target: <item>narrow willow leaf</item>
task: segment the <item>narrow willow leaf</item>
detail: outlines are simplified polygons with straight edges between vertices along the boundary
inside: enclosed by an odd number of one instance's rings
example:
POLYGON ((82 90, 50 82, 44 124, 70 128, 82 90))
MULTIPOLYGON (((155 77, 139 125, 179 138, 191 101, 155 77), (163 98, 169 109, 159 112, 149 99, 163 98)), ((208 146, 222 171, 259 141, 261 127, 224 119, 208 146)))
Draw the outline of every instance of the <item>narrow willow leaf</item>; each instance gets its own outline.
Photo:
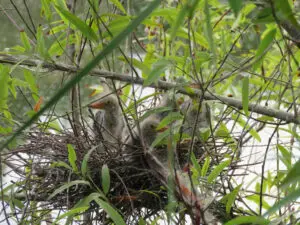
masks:
POLYGON ((109 0, 110 2, 114 4, 117 8, 125 14, 126 14, 126 11, 121 3, 117 0, 109 0))
POLYGON ((63 185, 55 190, 48 198, 48 200, 52 199, 54 197, 58 194, 71 187, 77 185, 86 185, 90 186, 90 183, 88 181, 82 180, 76 180, 72 181, 63 185))
POLYGON ((298 29, 300 28, 299 24, 298 23, 296 18, 295 17, 290 4, 289 1, 283 0, 277 0, 275 1, 274 1, 276 8, 276 12, 277 12, 277 10, 282 13, 277 13, 276 14, 282 17, 284 17, 279 19, 287 20, 292 24, 298 29))
POLYGON ((76 163, 77 158, 76 153, 72 145, 71 144, 67 144, 68 154, 68 159, 71 166, 74 172, 77 172, 78 170, 76 163))
POLYGON ((90 149, 84 157, 81 165, 81 172, 84 177, 86 177, 88 172, 88 161, 92 152, 98 147, 93 147, 95 148, 90 149))
POLYGON ((281 187, 282 188, 283 188, 290 184, 297 182, 299 182, 300 178, 300 160, 298 160, 290 170, 283 181, 282 180, 281 187))
POLYGON ((5 106, 7 105, 8 91, 9 72, 9 68, 0 64, 0 82, 1 86, 0 91, 0 110, 1 112, 4 108, 8 108, 5 106))
MULTIPOLYGON (((64 53, 67 43, 71 45, 76 40, 72 40, 72 35, 67 38, 65 37, 61 41, 59 37, 56 41, 53 42, 48 51, 50 56, 60 56, 64 53)), ((64 33, 63 36, 65 36, 64 33)))
POLYGON ((144 85, 149 85, 156 82, 159 78, 161 74, 162 74, 167 70, 170 65, 170 61, 165 59, 158 59, 157 62, 156 62, 152 65, 152 69, 150 73, 145 79, 144 81, 144 85))
POLYGON ((37 41, 36 50, 38 54, 45 59, 46 59, 50 58, 48 52, 45 42, 44 36, 42 28, 42 26, 39 26, 37 30, 37 41))
POLYGON ((199 176, 201 173, 201 167, 198 162, 194 153, 192 151, 191 157, 191 161, 193 165, 193 166, 196 170, 199 176))
POLYGON ((50 1, 52 0, 41 0, 41 15, 45 15, 47 21, 50 21, 52 17, 52 13, 50 7, 50 1))
POLYGON ((70 170, 72 170, 72 167, 66 163, 62 161, 57 161, 59 162, 54 162, 51 164, 51 168, 58 167, 62 167, 66 168, 70 170))
POLYGON ((161 143, 161 142, 167 138, 170 134, 170 128, 168 129, 167 130, 163 132, 158 135, 157 136, 156 138, 151 145, 151 147, 154 147, 161 143))
POLYGON ((102 188, 104 193, 107 194, 109 192, 110 186, 110 175, 108 166, 105 163, 102 167, 101 174, 102 188))
POLYGON ((120 225, 126 225, 126 224, 123 219, 121 215, 108 203, 98 198, 97 198, 93 200, 105 211, 114 222, 115 224, 120 225))
POLYGON ((73 208, 77 208, 81 207, 90 206, 90 202, 94 201, 94 200, 99 198, 102 197, 100 198, 104 198, 106 197, 102 194, 98 192, 95 192, 88 195, 88 196, 81 199, 75 204, 73 208))
POLYGON ((227 202, 226 205, 226 213, 228 213, 229 214, 233 204, 239 191, 242 186, 243 185, 238 185, 228 196, 227 202))
POLYGON ((22 126, 0 147, 0 152, 4 149, 25 129, 29 126, 36 120, 49 108, 57 102, 63 96, 75 85, 95 67, 97 66, 100 61, 117 47, 127 36, 129 34, 160 4, 161 0, 155 0, 150 3, 148 7, 143 11, 117 36, 97 55, 75 76, 66 83, 63 88, 59 89, 59 90, 45 105, 41 110, 32 117, 22 126))
POLYGON ((179 28, 184 21, 184 19, 186 15, 188 12, 188 0, 183 6, 179 12, 176 18, 175 22, 172 23, 170 38, 172 41, 176 35, 176 33, 179 28))
POLYGON ((25 31, 22 30, 20 33, 20 35, 21 41, 26 51, 29 52, 31 49, 31 47, 29 39, 25 31))
POLYGON ((279 144, 277 146, 282 156, 283 157, 280 157, 282 162, 284 163, 287 168, 287 169, 291 169, 292 157, 291 152, 289 151, 283 146, 279 144))
POLYGON ((36 78, 32 75, 31 71, 30 71, 26 69, 24 69, 23 72, 24 77, 26 81, 28 84, 28 86, 31 92, 32 92, 32 96, 36 102, 38 99, 38 89, 36 83, 36 78))
POLYGON ((209 1, 207 0, 205 0, 204 7, 205 19, 206 25, 207 39, 209 43, 210 51, 211 51, 213 56, 212 61, 213 59, 214 65, 216 62, 216 52, 214 42, 213 33, 213 29, 211 23, 210 9, 209 5, 209 1))
POLYGON ((236 18, 238 14, 241 9, 243 4, 243 0, 229 0, 229 4, 231 8, 234 13, 234 14, 236 18))
POLYGON ((265 225, 269 225, 270 223, 270 221, 262 217, 256 216, 240 216, 236 218, 235 218, 224 224, 225 225, 233 225, 248 224, 265 225))
POLYGON ((255 69, 259 67, 261 60, 262 55, 264 54, 266 49, 270 46, 272 42, 275 37, 276 33, 276 28, 274 28, 272 29, 267 31, 267 32, 261 42, 256 52, 254 60, 255 62, 253 66, 253 69, 255 69))
POLYGON ((163 128, 175 121, 181 120, 183 119, 183 115, 182 117, 181 113, 177 112, 170 112, 160 123, 156 129, 158 130, 163 128))
POLYGON ((205 159, 205 161, 202 168, 201 172, 201 176, 203 177, 206 176, 208 169, 210 165, 210 161, 211 161, 209 156, 208 155, 205 159))
POLYGON ((84 212, 90 208, 89 206, 84 206, 86 207, 82 207, 74 208, 69 210, 65 213, 64 213, 58 217, 57 218, 52 224, 54 225, 59 223, 57 223, 57 222, 62 219, 66 217, 74 216, 84 212))
POLYGON ((56 5, 55 7, 57 11, 58 11, 72 24, 79 30, 80 30, 83 35, 87 38, 92 41, 97 41, 97 37, 96 33, 92 30, 93 29, 86 24, 86 23, 76 16, 68 11, 56 5))
POLYGON ((180 29, 181 25, 183 24, 185 20, 185 16, 187 16, 190 18, 192 18, 194 12, 199 2, 198 0, 188 0, 183 6, 177 15, 175 22, 172 22, 171 32, 170 35, 170 39, 173 40, 177 33, 178 29, 180 29))
POLYGON ((209 183, 213 183, 223 170, 223 169, 229 165, 230 165, 231 161, 232 160, 227 160, 223 162, 222 162, 217 166, 213 169, 213 170, 209 175, 207 178, 207 180, 209 183))
POLYGON ((243 109, 246 115, 249 116, 249 108, 248 110, 249 104, 249 77, 245 77, 243 78, 242 87, 242 101, 243 109))
MULTIPOLYGON (((255 194, 251 195, 250 195, 246 197, 246 199, 251 201, 255 203, 257 206, 261 206, 260 205, 261 200, 259 195, 255 194)), ((271 208, 271 207, 265 199, 262 199, 262 208, 267 210, 271 208)))
MULTIPOLYGON (((285 197, 271 207, 263 216, 267 216, 272 214, 274 213, 282 207, 287 205, 292 202, 296 200, 300 197, 300 188, 290 193, 285 197)), ((298 180, 299 182, 299 177, 298 180)))

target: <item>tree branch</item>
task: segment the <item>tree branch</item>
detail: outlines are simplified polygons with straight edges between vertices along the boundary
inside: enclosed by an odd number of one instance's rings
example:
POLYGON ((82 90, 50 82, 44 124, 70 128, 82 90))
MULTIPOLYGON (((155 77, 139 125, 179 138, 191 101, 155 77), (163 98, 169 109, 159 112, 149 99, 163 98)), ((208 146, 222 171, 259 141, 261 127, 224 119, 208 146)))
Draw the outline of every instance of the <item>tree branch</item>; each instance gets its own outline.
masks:
MULTIPOLYGON (((60 71, 78 73, 81 68, 76 68, 75 66, 58 63, 51 63, 38 60, 27 59, 23 57, 15 57, 8 55, 4 54, 0 54, 0 63, 24 66, 27 67, 37 67, 50 70, 48 71, 60 71)), ((300 124, 300 119, 295 115, 291 113, 286 112, 255 104, 251 103, 253 104, 249 104, 249 110, 256 113, 272 117, 290 123, 300 124)), ((95 69, 90 72, 90 76, 96 76, 108 79, 116 80, 124 82, 138 84, 143 86, 144 79, 137 77, 132 77, 125 74, 95 69)), ((147 87, 159 88, 164 90, 175 89, 180 93, 194 97, 202 97, 202 92, 197 89, 191 89, 194 91, 192 92, 184 89, 181 84, 177 84, 160 80, 159 80, 154 84, 148 85, 147 87)), ((242 109, 242 101, 232 98, 225 97, 206 92, 204 95, 204 99, 209 100, 216 100, 220 101, 224 104, 234 107, 238 109, 242 109)))

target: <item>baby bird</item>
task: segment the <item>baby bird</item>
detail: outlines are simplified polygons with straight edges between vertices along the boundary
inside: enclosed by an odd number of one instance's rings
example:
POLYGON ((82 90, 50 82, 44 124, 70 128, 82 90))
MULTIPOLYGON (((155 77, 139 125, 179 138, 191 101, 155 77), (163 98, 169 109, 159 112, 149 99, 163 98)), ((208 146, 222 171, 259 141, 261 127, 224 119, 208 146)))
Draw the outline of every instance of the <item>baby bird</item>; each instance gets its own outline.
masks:
POLYGON ((122 134, 125 124, 122 112, 118 102, 117 96, 112 94, 108 95, 103 95, 104 97, 92 104, 88 107, 95 109, 101 109, 96 114, 94 123, 94 127, 96 135, 102 135, 104 143, 110 144, 114 146, 120 142, 122 138, 122 134))
POLYGON ((170 109, 162 112, 157 113, 157 115, 161 120, 167 116, 171 111, 179 111, 180 107, 180 106, 183 102, 183 97, 179 96, 179 94, 171 95, 169 93, 165 93, 167 94, 164 94, 159 105, 158 104, 158 108, 167 107, 171 108, 170 109))
POLYGON ((146 148, 149 149, 152 144, 155 140, 157 136, 158 135, 167 129, 167 127, 164 127, 160 129, 157 129, 160 122, 160 120, 158 116, 154 114, 152 114, 140 123, 140 134, 137 127, 136 126, 133 130, 133 137, 131 137, 127 140, 126 144, 126 148, 125 152, 135 161, 140 160, 140 156, 143 155, 143 151, 142 140, 143 138, 143 142, 146 148))
POLYGON ((195 137, 199 138, 202 130, 205 128, 209 128, 210 126, 210 110, 208 106, 203 102, 199 108, 199 103, 194 103, 192 99, 189 100, 184 102, 181 106, 181 113, 185 116, 185 120, 183 126, 183 133, 185 133, 192 137, 194 128, 196 125, 195 132, 195 137), (199 114, 198 115, 198 110, 199 110, 199 114))

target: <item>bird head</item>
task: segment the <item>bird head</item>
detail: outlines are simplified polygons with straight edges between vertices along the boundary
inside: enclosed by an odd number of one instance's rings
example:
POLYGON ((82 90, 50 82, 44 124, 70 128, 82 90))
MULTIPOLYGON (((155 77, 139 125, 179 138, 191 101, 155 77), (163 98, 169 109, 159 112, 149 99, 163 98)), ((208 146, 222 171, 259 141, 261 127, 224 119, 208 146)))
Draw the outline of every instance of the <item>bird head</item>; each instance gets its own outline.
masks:
POLYGON ((89 107, 95 109, 112 110, 116 109, 118 106, 118 101, 116 96, 112 95, 108 95, 93 103, 89 105, 89 107))
POLYGON ((141 133, 146 143, 146 144, 151 145, 152 143, 155 139, 158 134, 163 132, 169 128, 167 126, 163 127, 159 127, 160 121, 156 116, 152 115, 141 122, 141 133))

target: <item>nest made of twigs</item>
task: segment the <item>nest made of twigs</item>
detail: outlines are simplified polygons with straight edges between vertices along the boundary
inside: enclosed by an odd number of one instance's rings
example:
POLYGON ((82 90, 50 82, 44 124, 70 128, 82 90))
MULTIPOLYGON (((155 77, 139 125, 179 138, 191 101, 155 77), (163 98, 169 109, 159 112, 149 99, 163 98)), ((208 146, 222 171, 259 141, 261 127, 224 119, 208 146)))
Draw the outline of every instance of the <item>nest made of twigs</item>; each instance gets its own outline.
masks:
MULTIPOLYGON (((110 171, 110 190, 106 197, 122 214, 126 218, 139 214, 146 209, 152 216, 165 208, 168 203, 168 194, 167 190, 156 176, 155 171, 150 170, 144 157, 143 150, 136 152, 131 156, 124 153, 122 144, 116 148, 85 135, 80 136, 76 136, 72 133, 57 134, 53 134, 45 132, 32 132, 28 134, 26 144, 19 147, 10 153, 6 160, 16 160, 16 157, 22 161, 20 168, 28 168, 27 173, 19 174, 23 180, 20 184, 20 188, 27 191, 27 198, 38 201, 45 201, 56 207, 67 208, 71 208, 80 200, 92 193, 102 190, 101 175, 101 169, 103 165, 107 165, 110 171), (79 170, 76 172, 63 165, 69 165, 68 150, 66 145, 70 144, 74 147, 77 159, 76 163, 79 170), (54 193, 57 189, 67 183, 76 180, 88 180, 91 185, 76 185, 72 186, 49 199, 49 196, 54 193), (88 162, 88 175, 84 177, 80 171, 84 157, 89 153, 88 162), (107 146, 103 152, 103 144, 107 146)), ((179 163, 182 169, 188 165, 191 145, 187 140, 177 146, 178 151, 175 158, 179 163)), ((199 163, 203 163, 205 157, 203 143, 195 141, 193 145, 193 152, 196 156, 199 163)), ((221 158, 224 153, 224 146, 214 144, 214 152, 209 153, 218 155, 221 158)), ((91 203, 90 210, 97 210, 98 205, 91 203)), ((163 152, 167 150, 162 147, 159 151, 163 152)), ((205 144, 209 147, 209 142, 205 144)))

